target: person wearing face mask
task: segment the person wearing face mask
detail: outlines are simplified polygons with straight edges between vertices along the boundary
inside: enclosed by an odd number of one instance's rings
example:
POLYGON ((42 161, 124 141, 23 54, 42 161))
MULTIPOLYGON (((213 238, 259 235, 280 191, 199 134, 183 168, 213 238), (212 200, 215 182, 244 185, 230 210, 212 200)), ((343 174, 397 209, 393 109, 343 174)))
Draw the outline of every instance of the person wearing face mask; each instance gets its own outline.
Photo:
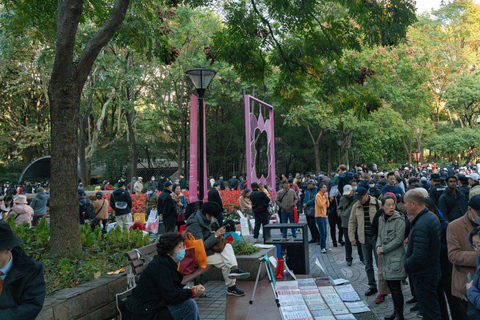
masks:
POLYGON ((170 232, 161 236, 157 244, 157 254, 142 273, 137 285, 128 298, 125 304, 126 309, 123 319, 130 320, 140 319, 163 320, 199 320, 200 317, 197 305, 193 297, 202 295, 205 289, 202 285, 195 286, 190 289, 184 289, 182 283, 183 275, 177 271, 178 266, 177 263, 183 259, 185 255, 185 248, 183 244, 183 236, 179 233, 170 232))
POLYGON ((187 233, 191 233, 197 240, 202 238, 207 256, 207 264, 210 264, 222 270, 223 275, 227 288, 227 294, 235 296, 244 296, 246 293, 236 286, 236 279, 247 279, 251 274, 239 269, 233 248, 228 242, 221 253, 215 252, 211 248, 219 242, 219 238, 223 236, 226 230, 225 225, 212 233, 211 223, 215 216, 222 212, 222 209, 218 203, 214 202, 207 202, 202 205, 201 209, 189 217, 186 224, 187 228, 187 233))
POLYGON ((480 195, 475 195, 468 203, 467 212, 461 217, 451 222, 447 229, 447 237, 448 255, 449 261, 453 264, 452 277, 452 294, 463 307, 464 312, 463 319, 468 319, 466 312, 468 305, 465 284, 467 281, 467 273, 474 275, 476 268, 476 255, 468 240, 468 235, 476 226, 480 225, 480 195))
POLYGON ((380 197, 381 193, 381 192, 376 186, 375 182, 372 180, 370 180, 368 184, 368 194, 373 197, 378 199, 380 197))

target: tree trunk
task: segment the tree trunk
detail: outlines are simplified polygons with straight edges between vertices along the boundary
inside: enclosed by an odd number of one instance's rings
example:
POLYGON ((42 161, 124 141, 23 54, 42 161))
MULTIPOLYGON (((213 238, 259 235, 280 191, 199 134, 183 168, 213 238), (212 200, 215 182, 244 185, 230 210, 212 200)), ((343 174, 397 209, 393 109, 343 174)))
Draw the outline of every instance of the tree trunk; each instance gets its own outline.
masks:
POLYGON ((85 153, 86 145, 86 128, 87 122, 86 124, 86 119, 82 117, 80 120, 79 141, 79 156, 78 154, 79 160, 79 177, 85 187, 88 185, 87 179, 86 152, 85 153))
POLYGON ((321 172, 321 168, 320 153, 320 141, 316 141, 315 143, 314 141, 314 152, 315 156, 316 172, 321 172))
POLYGON ((50 103, 51 125, 51 173, 50 224, 50 234, 51 252, 58 254, 69 254, 81 251, 81 242, 79 226, 77 184, 79 109, 82 89, 96 59, 99 53, 117 31, 124 20, 129 4, 129 0, 116 0, 109 17, 104 24, 88 42, 80 57, 74 61, 74 53, 75 43, 78 26, 83 10, 84 0, 57 0, 57 25, 55 57, 48 89, 50 103))
POLYGON ((328 156, 327 163, 327 174, 330 174, 332 171, 332 162, 331 149, 329 145, 327 148, 327 158, 328 156))

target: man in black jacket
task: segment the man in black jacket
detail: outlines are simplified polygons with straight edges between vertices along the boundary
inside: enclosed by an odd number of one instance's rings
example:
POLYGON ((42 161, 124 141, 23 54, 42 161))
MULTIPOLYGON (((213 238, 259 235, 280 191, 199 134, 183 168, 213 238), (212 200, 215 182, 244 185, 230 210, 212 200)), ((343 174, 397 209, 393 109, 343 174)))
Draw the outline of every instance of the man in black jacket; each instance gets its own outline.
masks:
POLYGON ((236 175, 232 175, 232 178, 228 181, 228 185, 230 190, 238 190, 239 181, 237 180, 236 175))
POLYGON ((467 211, 467 200, 464 194, 457 189, 457 179, 454 175, 447 178, 447 188, 444 192, 439 199, 438 208, 444 217, 451 222, 464 215, 467 211))
POLYGON ((418 302, 420 312, 425 319, 441 319, 440 306, 437 298, 436 289, 441 276, 440 260, 441 234, 441 225, 437 216, 425 207, 425 199, 421 192, 417 190, 409 190, 404 197, 405 206, 412 229, 409 237, 405 263, 405 269, 413 284, 418 302))
POLYGON ((211 227, 215 231, 223 225, 223 213, 222 215, 223 209, 223 202, 220 194, 219 191, 221 187, 220 183, 218 181, 214 183, 213 188, 210 189, 208 193, 208 202, 215 202, 219 205, 222 210, 214 215, 218 223, 219 224, 211 227))
POLYGON ((440 182, 440 178, 439 174, 432 174, 430 184, 432 185, 429 194, 429 196, 438 208, 438 202, 440 197, 443 193, 446 188, 446 187, 441 185, 440 182))
POLYGON ((0 284, 3 284, 3 289, 0 285, 0 319, 16 320, 35 319, 40 312, 43 306, 46 292, 44 278, 41 264, 28 257, 24 251, 19 247, 21 240, 14 235, 8 223, 0 222, 0 284))
POLYGON ((157 210, 159 217, 163 217, 163 221, 165 228, 166 233, 175 231, 175 224, 177 217, 176 205, 171 195, 172 194, 173 184, 169 181, 164 182, 164 188, 163 192, 159 195, 157 206, 157 210))
POLYGON ((115 219, 118 226, 124 227, 128 229, 133 223, 133 219, 131 211, 132 205, 132 201, 131 197, 129 193, 126 189, 127 185, 125 181, 120 181, 117 188, 113 192, 110 198, 110 207, 114 209, 115 215, 115 219))
POLYGON ((252 191, 250 197, 252 204, 252 210, 254 213, 255 220, 254 235, 254 243, 262 242, 258 239, 259 235, 259 232, 261 225, 268 225, 270 216, 268 211, 270 199, 264 192, 258 190, 258 183, 255 182, 251 184, 252 191))
POLYGON ((225 184, 223 179, 223 175, 220 175, 218 180, 215 182, 219 184, 220 188, 220 190, 225 190, 225 184))

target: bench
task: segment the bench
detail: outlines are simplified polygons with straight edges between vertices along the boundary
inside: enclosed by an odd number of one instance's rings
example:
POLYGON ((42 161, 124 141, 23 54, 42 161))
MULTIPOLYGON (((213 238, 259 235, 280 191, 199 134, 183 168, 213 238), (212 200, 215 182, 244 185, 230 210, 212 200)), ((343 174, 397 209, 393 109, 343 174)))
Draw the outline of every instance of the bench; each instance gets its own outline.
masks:
MULTIPOLYGON (((131 272, 127 276, 127 290, 116 295, 116 301, 117 309, 121 316, 124 309, 124 302, 128 296, 135 287, 143 271, 147 268, 148 264, 157 254, 157 250, 156 243, 153 243, 144 247, 127 252, 125 255, 130 262, 131 272)), ((200 268, 188 275, 185 275, 182 280, 182 284, 185 285, 189 282, 194 281, 195 286, 197 283, 197 278, 201 277, 206 272, 210 270, 213 266, 207 264, 206 268, 200 268)))

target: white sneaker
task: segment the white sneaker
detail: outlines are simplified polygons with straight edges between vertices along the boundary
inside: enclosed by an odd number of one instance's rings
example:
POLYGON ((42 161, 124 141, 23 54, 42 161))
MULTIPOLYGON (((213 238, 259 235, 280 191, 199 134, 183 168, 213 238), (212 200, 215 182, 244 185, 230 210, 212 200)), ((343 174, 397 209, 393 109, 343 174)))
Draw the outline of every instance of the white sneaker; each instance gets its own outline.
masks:
POLYGON ((326 249, 322 249, 322 253, 327 253, 326 249))

